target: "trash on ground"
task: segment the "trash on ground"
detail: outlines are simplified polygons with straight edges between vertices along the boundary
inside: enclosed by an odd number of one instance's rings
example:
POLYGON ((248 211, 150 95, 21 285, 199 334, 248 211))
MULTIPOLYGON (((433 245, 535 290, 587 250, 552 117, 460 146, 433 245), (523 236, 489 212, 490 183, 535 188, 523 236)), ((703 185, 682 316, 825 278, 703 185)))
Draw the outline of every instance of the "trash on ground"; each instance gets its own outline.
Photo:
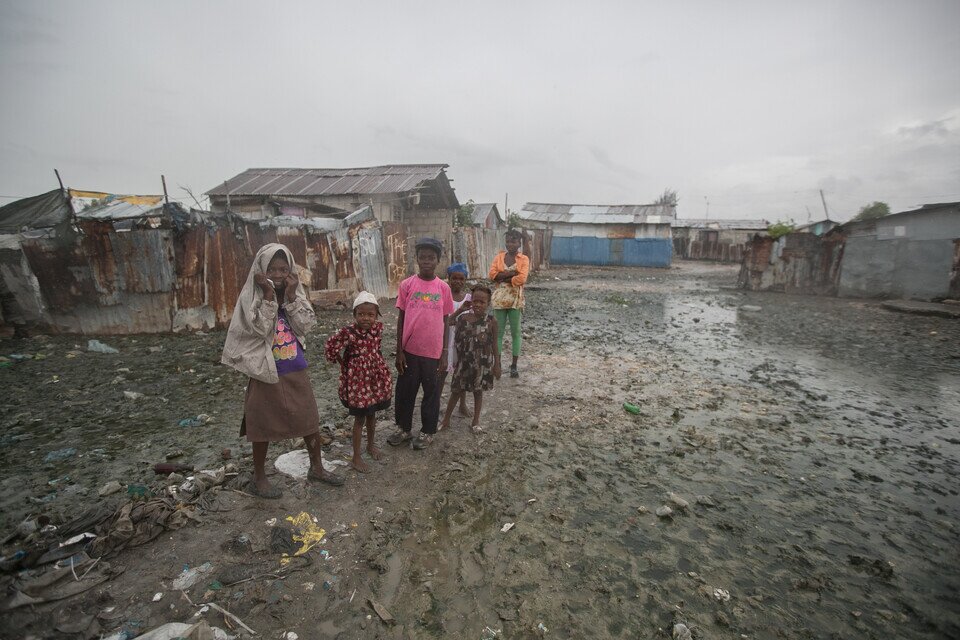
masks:
POLYGON ((672 516, 673 510, 668 506, 664 505, 657 508, 655 514, 662 518, 667 518, 672 516))
POLYGON ((622 406, 625 411, 632 414, 637 415, 640 413, 640 408, 636 405, 628 402, 624 402, 622 406))
POLYGON ((167 623, 142 635, 136 636, 137 640, 230 640, 237 638, 218 627, 212 627, 204 620, 195 624, 179 623, 167 623))
POLYGON ((159 592, 155 593, 152 599, 152 602, 159 602, 163 597, 164 593, 162 592, 159 592))
MULTIPOLYGON (((305 479, 310 468, 309 452, 305 449, 300 449, 283 454, 279 456, 274 463, 275 468, 280 472, 297 479, 305 479)), ((323 460, 323 466, 326 471, 331 472, 335 472, 338 466, 348 466, 348 462, 336 459, 332 460, 325 457, 323 460)))
POLYGON ((720 588, 714 588, 714 596, 718 601, 725 602, 729 601, 731 596, 728 590, 720 588))
POLYGON ((183 419, 178 422, 180 427, 198 427, 204 425, 212 420, 211 416, 204 414, 199 414, 198 416, 183 419))
POLYGON ((133 400, 138 400, 143 398, 144 394, 140 392, 126 390, 122 392, 126 399, 133 400))
MULTIPOLYGON (((293 553, 292 556, 300 556, 309 551, 315 546, 322 541, 326 533, 324 529, 318 526, 315 522, 313 517, 308 512, 302 512, 296 516, 288 516, 285 520, 291 523, 295 531, 292 537, 294 541, 301 544, 300 548, 293 553)), ((285 567, 291 560, 291 555, 284 553, 281 559, 281 565, 285 567)))
POLYGON ((740 308, 741 310, 751 312, 757 312, 762 310, 762 307, 754 305, 742 305, 740 308))
POLYGON ((102 487, 98 491, 98 495, 101 497, 109 496, 122 490, 123 487, 119 481, 114 480, 107 483, 102 487))
POLYGON ((77 449, 73 448, 65 448, 49 452, 44 458, 44 462, 52 462, 65 460, 72 457, 77 453, 77 449))
POLYGON ((678 623, 674 625, 672 632, 672 636, 673 640, 692 640, 692 634, 690 630, 686 625, 681 623, 678 623))
POLYGON ((378 602, 372 599, 367 600, 382 621, 386 624, 391 625, 395 623, 395 619, 385 607, 378 602))
POLYGON ((190 588, 201 579, 209 575, 213 572, 213 566, 208 561, 199 566, 188 569, 184 569, 178 577, 172 582, 172 588, 176 590, 186 590, 190 588))
POLYGON ((87 346, 87 351, 106 354, 115 354, 119 353, 119 350, 95 339, 89 339, 87 346))
POLYGON ((504 524, 501 529, 501 532, 507 532, 512 529, 515 525, 515 523, 511 522, 507 522, 509 523, 504 524))

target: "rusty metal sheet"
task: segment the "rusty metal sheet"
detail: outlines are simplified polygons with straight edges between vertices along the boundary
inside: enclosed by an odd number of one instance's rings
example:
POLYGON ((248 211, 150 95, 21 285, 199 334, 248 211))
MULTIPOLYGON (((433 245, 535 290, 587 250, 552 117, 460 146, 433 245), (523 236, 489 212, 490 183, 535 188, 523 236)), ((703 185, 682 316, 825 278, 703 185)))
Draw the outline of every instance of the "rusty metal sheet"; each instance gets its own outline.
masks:
POLYGON ((407 275, 409 234, 405 224, 398 222, 383 222, 382 232, 385 267, 390 290, 389 297, 393 298, 397 296, 398 286, 407 275))
POLYGON ((205 272, 204 267, 206 228, 197 226, 174 236, 174 245, 175 269, 177 280, 176 292, 178 309, 187 309, 204 305, 205 301, 205 272))
POLYGON ((307 254, 307 261, 311 274, 310 289, 315 290, 324 290, 330 288, 330 268, 332 260, 332 254, 327 233, 308 231, 306 240, 307 254))
POLYGON ((633 239, 636 235, 636 226, 631 224, 610 224, 603 227, 606 232, 606 237, 612 239, 633 239))
MULTIPOLYGON (((176 284, 176 278, 174 266, 174 254, 171 231, 158 229, 156 230, 133 230, 125 232, 109 234, 116 270, 123 290, 127 293, 146 293, 174 291, 176 284)), ((95 257, 88 254, 88 259, 93 261, 95 257)))
POLYGON ((30 268, 37 279, 41 295, 46 307, 54 309, 70 309, 78 304, 97 298, 98 294, 92 275, 91 270, 78 246, 74 244, 65 244, 49 239, 24 239, 21 246, 30 268))
POLYGON ((360 272, 363 289, 373 294, 379 298, 389 297, 391 292, 384 262, 383 248, 382 229, 378 226, 358 229, 357 242, 359 246, 360 272))
POLYGON ((220 227, 207 236, 204 271, 207 275, 207 304, 215 311, 217 326, 225 326, 229 324, 234 306, 252 263, 254 255, 245 241, 239 240, 230 227, 220 227))

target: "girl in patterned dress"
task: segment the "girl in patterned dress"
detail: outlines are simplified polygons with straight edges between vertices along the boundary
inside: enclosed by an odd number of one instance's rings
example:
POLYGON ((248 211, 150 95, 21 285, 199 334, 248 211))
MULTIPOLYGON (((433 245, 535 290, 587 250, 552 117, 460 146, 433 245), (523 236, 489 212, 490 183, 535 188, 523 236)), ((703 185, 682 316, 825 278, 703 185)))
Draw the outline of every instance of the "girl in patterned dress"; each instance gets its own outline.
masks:
POLYGON ((374 294, 364 291, 359 293, 353 304, 355 322, 341 329, 326 341, 325 356, 331 362, 340 362, 341 371, 338 393, 341 401, 355 419, 352 433, 353 449, 352 468, 364 474, 370 470, 361 457, 362 432, 365 424, 367 431, 367 452, 373 460, 383 460, 383 454, 375 445, 376 412, 389 408, 392 391, 392 378, 381 351, 383 324, 376 319, 380 313, 378 303, 374 294))
POLYGON ((475 434, 481 432, 480 420, 483 392, 493 388, 494 380, 500 378, 501 373, 500 356, 495 347, 497 332, 497 319, 486 315, 492 295, 491 289, 480 284, 472 288, 472 309, 457 319, 455 345, 458 359, 451 382, 451 393, 441 428, 447 428, 456 404, 464 397, 466 392, 473 392, 475 404, 471 429, 475 434))

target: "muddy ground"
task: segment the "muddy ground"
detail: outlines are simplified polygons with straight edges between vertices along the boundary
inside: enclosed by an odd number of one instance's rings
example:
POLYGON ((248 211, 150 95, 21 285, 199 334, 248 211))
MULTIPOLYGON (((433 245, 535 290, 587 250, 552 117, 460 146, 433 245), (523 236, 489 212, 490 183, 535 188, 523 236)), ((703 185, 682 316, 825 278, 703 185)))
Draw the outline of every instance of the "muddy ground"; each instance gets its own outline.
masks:
MULTIPOLYGON (((674 623, 683 621, 697 638, 960 638, 960 479, 960 321, 893 313, 869 302, 734 291, 736 268, 683 262, 670 270, 557 268, 539 274, 529 286, 520 380, 503 379, 485 404, 486 435, 475 437, 461 418, 425 452, 396 448, 365 477, 349 472, 345 488, 308 485, 276 474, 287 493, 279 502, 256 499, 240 492, 242 477, 219 491, 218 510, 112 559, 117 577, 70 599, 0 614, 4 637, 75 637, 54 630, 62 621, 101 614, 90 630, 140 632, 166 622, 190 620, 196 609, 170 585, 183 568, 213 563, 213 574, 187 592, 193 602, 217 602, 265 637, 414 638, 636 638, 669 637, 674 623), (303 510, 329 533, 300 563, 281 569, 270 531, 303 510), (372 598, 389 610, 397 624, 383 625, 367 601, 372 598), (639 416, 623 411, 622 402, 638 405, 639 416), (229 544, 242 532, 251 544, 229 544)), ((0 412, 1 513, 4 535, 25 518, 45 513, 60 524, 96 502, 120 504, 127 495, 97 496, 104 483, 155 483, 151 465, 167 458, 206 469, 221 466, 225 447, 242 471, 250 468, 249 448, 236 438, 245 380, 218 364, 223 333, 102 339, 120 354, 89 354, 84 340, 64 336, 0 342, 0 354, 46 355, 0 369, 5 399, 0 412), (180 427, 178 421, 201 413, 213 419, 200 427, 180 427), (62 461, 44 462, 49 452, 70 447, 77 453, 62 461)), ((311 373, 325 429, 336 437, 326 455, 334 460, 346 454, 345 413, 336 398, 336 370, 322 362, 314 345, 311 373)), ((347 320, 343 312, 323 312, 316 336, 323 338, 347 320)), ((298 446, 292 442, 271 448, 271 457, 298 446)), ((226 629, 223 617, 210 610, 205 617, 226 629)), ((18 548, 15 539, 3 548, 7 557, 18 548)), ((377 439, 389 434, 385 419, 377 439)))

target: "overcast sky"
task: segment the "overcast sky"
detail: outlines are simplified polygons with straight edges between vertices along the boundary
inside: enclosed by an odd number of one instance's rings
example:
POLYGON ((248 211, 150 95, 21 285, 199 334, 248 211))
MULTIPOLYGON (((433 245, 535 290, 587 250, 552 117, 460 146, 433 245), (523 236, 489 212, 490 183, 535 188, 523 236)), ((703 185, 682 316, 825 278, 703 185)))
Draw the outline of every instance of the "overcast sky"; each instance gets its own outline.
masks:
POLYGON ((924 202, 960 200, 960 5, 959 1, 701 2, 416 2, 65 2, 1 0, 0 5, 0 196, 0 204, 55 188, 54 166, 70 187, 126 193, 159 193, 162 172, 174 196, 184 199, 183 184, 200 193, 249 167, 342 167, 400 163, 447 163, 460 200, 509 202, 515 210, 525 201, 611 204, 651 202, 667 186, 679 191, 681 217, 709 217, 807 220, 824 217, 818 189, 823 189, 832 218, 845 220, 867 201, 886 200, 896 212, 924 202))

